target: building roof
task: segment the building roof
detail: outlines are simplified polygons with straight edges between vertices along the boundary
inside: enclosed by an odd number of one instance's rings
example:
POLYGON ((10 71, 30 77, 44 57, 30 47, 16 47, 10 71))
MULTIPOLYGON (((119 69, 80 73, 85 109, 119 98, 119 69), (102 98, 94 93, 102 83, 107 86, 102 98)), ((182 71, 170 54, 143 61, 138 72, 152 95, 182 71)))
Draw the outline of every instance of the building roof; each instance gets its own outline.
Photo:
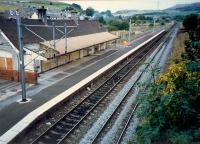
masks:
MULTIPOLYGON (((97 33, 106 31, 106 29, 104 29, 98 21, 92 21, 84 20, 80 20, 77 28, 67 28, 69 29, 67 30, 72 32, 68 34, 68 37, 72 37, 84 35, 97 33)), ((0 24, 0 28, 8 38, 14 45, 17 49, 18 47, 18 43, 16 25, 16 20, 12 19, 13 20, 4 19, 6 20, 1 20, 0 24)), ((53 39, 53 32, 52 28, 48 27, 29 27, 29 29, 39 35, 47 41, 49 41, 53 39)), ((45 41, 43 40, 42 40, 29 31, 24 28, 23 29, 22 34, 23 32, 23 43, 26 44, 39 43, 45 41)), ((68 26, 71 25, 75 26, 75 22, 72 20, 66 20, 68 21, 62 20, 48 20, 47 23, 48 25, 52 25, 52 22, 54 22, 56 26, 64 26, 64 25, 66 21, 68 26)), ((33 25, 46 25, 40 20, 26 19, 22 19, 22 23, 24 24, 33 25)), ((64 34, 64 28, 59 28, 59 30, 56 30, 55 33, 56 33, 55 36, 56 39, 60 39, 63 35, 60 31, 62 31, 64 34)))
MULTIPOLYGON (((112 34, 108 32, 101 32, 99 33, 92 34, 81 36, 71 37, 67 39, 67 52, 71 52, 79 50, 85 48, 90 47, 94 45, 104 43, 108 41, 111 41, 119 38, 117 36, 112 34)), ((60 54, 64 54, 65 52, 65 39, 60 39, 56 44, 56 49, 60 54)), ((40 43, 49 47, 52 47, 52 41, 48 41, 50 42, 46 42, 40 43)))

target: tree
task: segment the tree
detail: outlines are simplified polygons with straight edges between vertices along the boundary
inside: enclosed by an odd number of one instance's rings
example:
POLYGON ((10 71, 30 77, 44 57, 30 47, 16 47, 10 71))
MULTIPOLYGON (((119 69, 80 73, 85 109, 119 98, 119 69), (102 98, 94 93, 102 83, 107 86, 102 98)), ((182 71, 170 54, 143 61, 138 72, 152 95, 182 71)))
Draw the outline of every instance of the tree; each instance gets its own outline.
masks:
POLYGON ((98 21, 103 24, 106 24, 106 22, 103 17, 104 16, 102 16, 98 18, 98 21))
POLYGON ((74 3, 73 2, 71 6, 77 10, 82 11, 82 7, 78 4, 74 3))
POLYGON ((138 111, 137 115, 139 116, 141 122, 136 131, 136 136, 139 143, 152 143, 162 138, 166 139, 173 143, 187 144, 191 142, 192 139, 199 138, 200 134, 195 132, 199 131, 200 121, 200 88, 199 90, 200 82, 199 84, 200 75, 194 71, 191 70, 188 66, 189 63, 181 62, 182 63, 170 65, 167 73, 163 74, 158 78, 156 83, 152 83, 143 88, 143 94, 140 95, 139 100, 139 104, 138 111))
POLYGON ((199 22, 200 24, 200 20, 198 14, 193 14, 186 16, 186 17, 183 22, 183 26, 188 30, 195 30, 197 28, 198 24, 199 22))
POLYGON ((193 14, 186 16, 186 17, 183 22, 183 24, 186 30, 188 31, 190 40, 185 41, 185 53, 183 54, 183 58, 191 60, 195 60, 200 59, 200 20, 199 15, 195 14, 193 14))
POLYGON ((90 8, 87 8, 85 12, 87 16, 91 16, 92 17, 94 15, 95 11, 92 7, 88 7, 90 8))
POLYGON ((123 20, 125 21, 113 20, 112 20, 109 22, 109 26, 113 29, 118 30, 128 30, 129 29, 129 25, 128 21, 123 20))
POLYGON ((179 62, 169 65, 168 71, 160 75, 157 79, 156 83, 148 83, 147 86, 142 89, 142 93, 139 98, 139 106, 137 112, 137 114, 140 120, 140 123, 136 130, 136 137, 139 143, 163 143, 159 141, 164 139, 164 143, 181 144, 189 144, 195 142, 200 142, 200 87, 200 35, 199 37, 200 29, 200 25, 198 15, 188 15, 184 21, 184 25, 190 36, 190 40, 185 42, 185 53, 187 60, 183 59, 179 62))
POLYGON ((112 17, 113 16, 110 10, 108 10, 105 12, 107 16, 112 17))

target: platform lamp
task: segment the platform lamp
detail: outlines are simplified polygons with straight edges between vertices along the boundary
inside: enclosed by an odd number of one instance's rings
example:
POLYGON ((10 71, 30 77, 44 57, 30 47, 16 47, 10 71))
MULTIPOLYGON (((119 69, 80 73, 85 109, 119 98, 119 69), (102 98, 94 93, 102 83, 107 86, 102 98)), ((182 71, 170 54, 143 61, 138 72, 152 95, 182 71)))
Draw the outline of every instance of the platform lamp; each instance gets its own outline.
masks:
POLYGON ((21 82, 22 94, 22 100, 20 101, 25 102, 27 101, 26 96, 26 89, 25 74, 25 70, 24 59, 24 55, 23 44, 22 29, 21 18, 19 12, 17 12, 17 26, 18 42, 19 49, 20 63, 20 78, 21 82))

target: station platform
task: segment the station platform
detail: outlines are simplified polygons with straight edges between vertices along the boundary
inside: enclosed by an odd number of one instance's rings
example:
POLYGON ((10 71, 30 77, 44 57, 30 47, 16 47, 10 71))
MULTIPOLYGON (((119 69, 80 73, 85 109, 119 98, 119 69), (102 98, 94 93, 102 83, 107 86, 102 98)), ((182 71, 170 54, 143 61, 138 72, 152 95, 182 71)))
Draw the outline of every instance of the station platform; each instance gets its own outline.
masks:
POLYGON ((85 78, 91 75, 103 67, 107 65, 126 53, 133 49, 140 44, 149 39, 156 34, 154 33, 149 33, 147 34, 139 37, 132 41, 128 47, 124 48, 117 48, 117 50, 111 54, 106 54, 97 56, 96 58, 88 61, 76 67, 66 70, 66 72, 72 73, 61 80, 47 87, 31 96, 31 102, 25 103, 12 102, 5 106, 0 109, 0 136, 2 135, 14 125, 28 114, 45 103, 54 98, 58 95, 70 88, 85 78))

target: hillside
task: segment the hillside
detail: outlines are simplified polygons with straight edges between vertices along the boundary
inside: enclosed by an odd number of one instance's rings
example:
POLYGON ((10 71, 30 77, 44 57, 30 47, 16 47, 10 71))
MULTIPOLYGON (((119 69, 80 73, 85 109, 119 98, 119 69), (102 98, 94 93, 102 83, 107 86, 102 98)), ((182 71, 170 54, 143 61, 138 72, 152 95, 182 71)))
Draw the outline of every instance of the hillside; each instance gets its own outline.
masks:
POLYGON ((80 5, 73 4, 71 5, 66 3, 53 1, 45 0, 28 0, 20 1, 12 0, 10 1, 0 0, 0 11, 10 10, 17 9, 17 8, 21 9, 21 7, 26 8, 38 8, 42 6, 43 6, 49 10, 54 10, 58 11, 63 10, 71 10, 82 11, 81 7, 78 6, 80 5))
POLYGON ((167 10, 172 10, 181 11, 185 12, 192 11, 200 12, 200 2, 198 3, 186 4, 182 4, 176 5, 170 8, 166 9, 167 10))

